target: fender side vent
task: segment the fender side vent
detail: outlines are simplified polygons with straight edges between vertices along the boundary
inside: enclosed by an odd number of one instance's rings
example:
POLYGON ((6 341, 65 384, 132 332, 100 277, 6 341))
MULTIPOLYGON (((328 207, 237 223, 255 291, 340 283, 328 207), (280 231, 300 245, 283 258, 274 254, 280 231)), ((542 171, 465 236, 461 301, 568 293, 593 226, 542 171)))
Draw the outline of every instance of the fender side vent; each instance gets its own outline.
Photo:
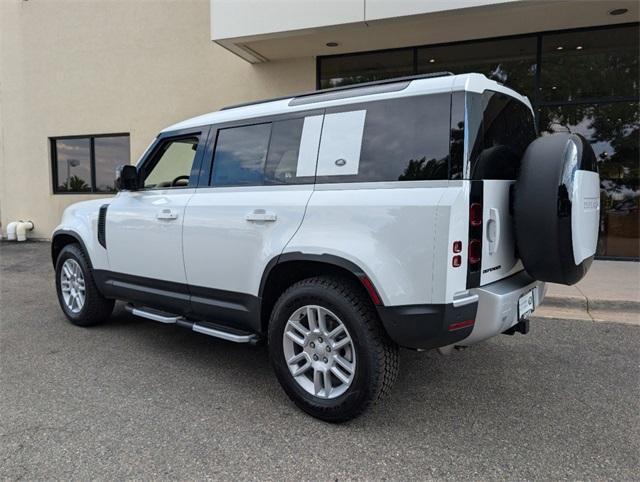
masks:
POLYGON ((109 204, 105 204, 100 207, 99 212, 97 227, 97 236, 99 244, 106 249, 106 217, 107 211, 109 204))

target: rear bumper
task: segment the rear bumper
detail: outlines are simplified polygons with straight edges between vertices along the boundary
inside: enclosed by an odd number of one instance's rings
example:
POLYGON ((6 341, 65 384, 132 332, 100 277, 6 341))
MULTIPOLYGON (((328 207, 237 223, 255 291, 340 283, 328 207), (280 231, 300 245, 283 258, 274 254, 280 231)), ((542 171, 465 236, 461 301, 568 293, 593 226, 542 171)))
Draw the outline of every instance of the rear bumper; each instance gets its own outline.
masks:
POLYGON ((414 305, 382 307, 377 307, 378 313, 385 329, 390 338, 400 346, 413 349, 429 349, 454 344, 466 338, 472 333, 473 326, 465 323, 475 318, 478 303, 474 302, 463 306, 455 307, 451 304, 414 305))
POLYGON ((517 274, 510 277, 470 291, 464 298, 472 301, 460 306, 460 303, 444 304, 393 306, 378 306, 377 310, 383 325, 391 339, 401 346, 413 349, 428 349, 454 345, 468 346, 502 333, 518 323, 518 303, 520 296, 534 289, 534 307, 538 307, 542 301, 546 292, 546 286, 544 282, 533 280, 524 270, 517 274), (475 320, 474 324, 466 324, 470 320, 475 320))
POLYGON ((469 291, 478 295, 478 308, 473 329, 467 338, 455 344, 465 346, 472 345, 504 332, 513 326, 519 321, 518 302, 521 296, 533 290, 534 294, 534 305, 536 309, 542 302, 546 293, 546 284, 530 277, 524 270, 508 278, 469 291))

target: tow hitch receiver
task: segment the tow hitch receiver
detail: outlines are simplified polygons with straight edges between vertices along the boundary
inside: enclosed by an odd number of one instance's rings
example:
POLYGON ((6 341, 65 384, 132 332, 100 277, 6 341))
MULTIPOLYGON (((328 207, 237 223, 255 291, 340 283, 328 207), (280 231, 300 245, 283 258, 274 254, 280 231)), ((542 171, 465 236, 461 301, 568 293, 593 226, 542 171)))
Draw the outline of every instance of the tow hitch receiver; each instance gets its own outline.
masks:
POLYGON ((502 334, 509 335, 513 335, 517 332, 524 335, 528 334, 529 330, 529 321, 530 320, 526 319, 521 320, 513 326, 503 332, 502 334))

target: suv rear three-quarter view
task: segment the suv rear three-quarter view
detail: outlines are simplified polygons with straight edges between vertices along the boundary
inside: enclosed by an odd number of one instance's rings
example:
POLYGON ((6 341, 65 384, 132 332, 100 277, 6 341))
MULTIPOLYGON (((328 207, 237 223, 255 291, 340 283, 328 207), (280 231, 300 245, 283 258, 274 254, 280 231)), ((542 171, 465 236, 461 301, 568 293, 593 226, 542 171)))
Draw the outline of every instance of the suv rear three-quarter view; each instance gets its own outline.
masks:
POLYGON ((296 405, 315 417, 336 423, 354 418, 390 391, 399 369, 398 348, 447 352, 457 346, 468 346, 499 334, 527 333, 529 316, 544 299, 545 282, 573 284, 584 276, 594 256, 598 233, 599 183, 593 151, 584 139, 571 133, 537 137, 529 100, 477 73, 455 76, 446 73, 363 84, 232 107, 181 122, 162 131, 136 164, 121 167, 117 176, 118 194, 112 199, 83 202, 69 206, 53 236, 52 249, 58 295, 64 314, 76 325, 89 326, 109 319, 116 299, 135 315, 237 343, 268 343, 271 362, 279 382, 296 405))

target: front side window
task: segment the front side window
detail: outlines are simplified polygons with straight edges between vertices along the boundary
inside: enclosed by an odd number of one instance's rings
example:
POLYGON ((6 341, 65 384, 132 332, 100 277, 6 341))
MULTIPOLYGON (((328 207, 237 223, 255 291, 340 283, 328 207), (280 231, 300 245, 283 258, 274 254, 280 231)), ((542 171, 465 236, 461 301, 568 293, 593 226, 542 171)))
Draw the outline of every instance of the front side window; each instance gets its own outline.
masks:
POLYGON ((143 167, 144 189, 164 189, 180 187, 188 187, 190 175, 197 151, 199 140, 198 136, 190 136, 178 139, 168 140, 163 143, 155 154, 150 166, 143 167))
POLYGON ((130 163, 130 147, 128 134, 119 134, 115 135, 97 135, 93 136, 50 138, 52 156, 54 193, 106 193, 115 192, 115 174, 117 166, 130 163))
POLYGON ((483 94, 468 93, 468 99, 467 103, 471 152, 470 157, 470 178, 474 180, 493 179, 502 179, 511 180, 517 178, 522 157, 527 147, 536 137, 532 113, 526 105, 514 98, 501 93, 488 91, 483 94))
POLYGON ((317 183, 348 182, 439 180, 448 179, 449 138, 451 94, 435 94, 425 96, 394 99, 327 109, 322 132, 317 171, 317 183))

